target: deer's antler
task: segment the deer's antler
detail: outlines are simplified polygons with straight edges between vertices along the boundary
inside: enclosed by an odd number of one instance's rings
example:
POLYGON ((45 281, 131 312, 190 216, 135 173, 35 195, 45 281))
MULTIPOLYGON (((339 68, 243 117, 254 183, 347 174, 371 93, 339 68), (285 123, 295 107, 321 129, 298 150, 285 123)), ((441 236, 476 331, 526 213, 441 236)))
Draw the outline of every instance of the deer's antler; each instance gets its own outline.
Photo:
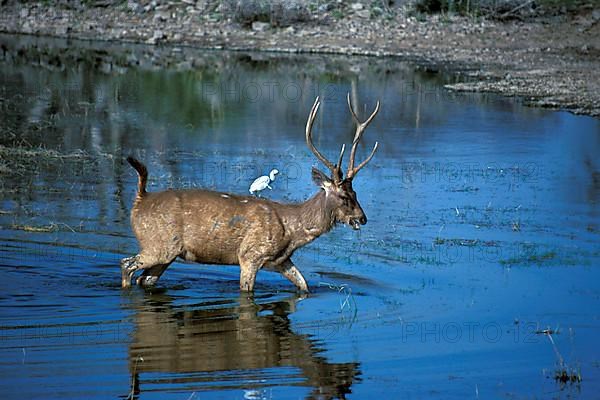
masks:
POLYGON ((341 165, 343 156, 345 149, 345 145, 342 146, 338 162, 336 165, 333 164, 322 155, 314 145, 312 139, 312 129, 314 121, 320 105, 319 97, 316 97, 315 101, 311 109, 309 116, 307 120, 306 129, 306 142, 308 147, 319 160, 331 171, 332 177, 336 182, 340 182, 342 179, 341 165))
POLYGON ((361 169, 371 160, 378 147, 378 143, 377 141, 368 157, 355 168, 354 166, 355 160, 355 156, 358 145, 365 130, 377 114, 380 108, 380 103, 378 100, 374 110, 366 121, 362 122, 359 120, 351 104, 350 93, 348 93, 347 98, 348 106, 351 113, 352 117, 356 124, 356 131, 353 139, 346 179, 351 180, 358 172, 361 169))

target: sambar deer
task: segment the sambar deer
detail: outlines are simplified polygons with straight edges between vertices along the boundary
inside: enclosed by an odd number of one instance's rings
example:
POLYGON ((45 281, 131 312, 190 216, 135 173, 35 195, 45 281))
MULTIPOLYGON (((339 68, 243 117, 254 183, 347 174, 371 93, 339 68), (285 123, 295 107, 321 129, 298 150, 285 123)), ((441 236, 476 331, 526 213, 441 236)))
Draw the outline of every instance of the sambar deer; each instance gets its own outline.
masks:
POLYGON ((348 168, 344 178, 341 166, 345 148, 343 144, 336 164, 331 163, 315 147, 312 140, 313 124, 320 105, 319 96, 315 99, 306 124, 306 143, 315 156, 330 170, 330 177, 316 168, 312 167, 312 179, 321 190, 306 202, 294 204, 284 204, 261 198, 223 193, 205 190, 170 190, 154 193, 146 192, 148 172, 144 165, 132 157, 127 159, 139 174, 138 189, 131 213, 131 225, 141 248, 138 255, 121 260, 122 287, 129 287, 135 271, 143 270, 135 282, 141 286, 153 286, 176 257, 207 264, 239 264, 241 269, 240 276, 240 290, 253 291, 257 273, 262 267, 277 271, 293 283, 300 291, 308 291, 306 280, 290 259, 294 251, 330 230, 338 223, 344 223, 356 230, 367 222, 367 218, 358 201, 352 183, 356 175, 372 158, 378 147, 377 141, 365 160, 355 167, 355 157, 358 145, 365 130, 379 111, 379 101, 367 121, 361 122, 354 111, 348 94, 348 105, 356 127, 351 149, 348 168))

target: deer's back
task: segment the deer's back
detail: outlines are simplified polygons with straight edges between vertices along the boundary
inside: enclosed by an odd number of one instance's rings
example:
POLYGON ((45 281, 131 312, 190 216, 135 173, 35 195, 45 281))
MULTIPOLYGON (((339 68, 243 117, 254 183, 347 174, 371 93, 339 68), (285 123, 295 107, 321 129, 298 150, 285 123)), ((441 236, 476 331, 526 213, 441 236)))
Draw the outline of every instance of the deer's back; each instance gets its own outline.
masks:
POLYGON ((265 240, 274 239, 281 240, 284 232, 273 204, 268 201, 245 196, 240 196, 204 190, 169 190, 161 192, 148 193, 133 206, 131 221, 133 229, 142 249, 154 249, 178 255, 188 260, 216 264, 237 264, 240 247, 244 244, 248 246, 261 246, 265 240))

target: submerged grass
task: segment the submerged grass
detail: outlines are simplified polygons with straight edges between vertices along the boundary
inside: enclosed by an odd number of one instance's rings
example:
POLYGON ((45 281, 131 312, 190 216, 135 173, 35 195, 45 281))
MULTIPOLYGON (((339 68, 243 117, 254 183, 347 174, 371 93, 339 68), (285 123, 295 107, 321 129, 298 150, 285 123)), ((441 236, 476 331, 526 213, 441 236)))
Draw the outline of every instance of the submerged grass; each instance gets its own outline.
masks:
POLYGON ((552 336, 552 332, 543 332, 548 338, 552 346, 557 359, 558 366, 553 375, 554 380, 562 385, 569 384, 577 384, 581 383, 582 379, 581 372, 579 367, 575 368, 567 364, 564 359, 560 353, 552 336))
POLYGON ((137 371, 137 366, 139 361, 144 362, 144 360, 142 356, 138 356, 136 359, 133 370, 131 382, 131 386, 130 391, 126 399, 131 400, 136 399, 140 392, 139 385, 139 379, 137 371))
POLYGON ((42 225, 38 226, 32 225, 27 225, 11 224, 11 228, 15 230, 21 230, 26 232, 37 233, 46 233, 58 231, 60 230, 60 226, 63 226, 73 233, 76 233, 75 229, 68 225, 64 223, 52 223, 48 225, 42 225))
POLYGON ((534 264, 537 265, 541 265, 555 259, 557 257, 557 253, 553 251, 546 251, 544 252, 525 255, 518 257, 513 257, 506 259, 500 260, 500 264, 507 266, 518 265, 530 265, 534 264))
POLYGON ((0 158, 4 159, 17 158, 56 159, 69 159, 86 158, 90 156, 87 152, 80 150, 70 153, 60 153, 59 151, 42 147, 24 147, 20 146, 14 147, 7 147, 0 144, 0 158))
MULTIPOLYGON (((35 170, 40 164, 49 163, 71 161, 87 161, 95 159, 95 156, 83 150, 78 150, 68 153, 63 153, 57 150, 44 148, 40 146, 36 147, 13 146, 9 147, 0 144, 0 175, 10 175, 8 174, 22 175, 28 171, 35 170)), ((100 154, 103 158, 113 159, 113 155, 105 153, 100 154)))
POLYGON ((498 244, 494 241, 482 241, 478 239, 451 238, 436 237, 434 240, 434 245, 441 245, 458 246, 473 247, 478 245, 486 247, 496 247, 498 244))
POLYGON ((342 297, 340 300, 340 313, 350 312, 354 320, 357 315, 358 309, 357 304, 352 293, 352 290, 350 286, 346 284, 337 285, 332 283, 323 282, 319 282, 319 286, 325 286, 332 290, 337 291, 342 297))
POLYGON ((58 229, 56 225, 39 226, 25 225, 23 225, 14 224, 10 227, 15 230, 21 230, 26 232, 39 233, 46 233, 53 232, 58 229))

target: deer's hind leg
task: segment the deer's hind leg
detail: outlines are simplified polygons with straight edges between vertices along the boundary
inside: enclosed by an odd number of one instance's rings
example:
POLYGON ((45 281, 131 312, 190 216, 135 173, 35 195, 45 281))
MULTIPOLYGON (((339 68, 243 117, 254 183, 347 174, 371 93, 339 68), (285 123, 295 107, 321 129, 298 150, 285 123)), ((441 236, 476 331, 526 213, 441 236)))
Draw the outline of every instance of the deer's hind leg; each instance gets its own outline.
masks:
POLYGON ((122 282, 122 288, 126 288, 130 287, 133 276, 137 271, 142 270, 144 271, 140 277, 136 281, 137 284, 142 286, 155 284, 162 274, 177 256, 168 257, 162 256, 162 257, 142 252, 141 253, 133 257, 124 258, 121 262, 122 282))
POLYGON ((122 288, 127 288, 131 286, 131 280, 133 275, 138 268, 139 262, 139 255, 131 257, 123 258, 120 263, 122 276, 122 288))
POLYGON ((166 270, 170 266, 171 262, 168 263, 155 265, 148 269, 144 269, 142 273, 136 280, 136 285, 146 287, 154 286, 161 276, 166 270))

